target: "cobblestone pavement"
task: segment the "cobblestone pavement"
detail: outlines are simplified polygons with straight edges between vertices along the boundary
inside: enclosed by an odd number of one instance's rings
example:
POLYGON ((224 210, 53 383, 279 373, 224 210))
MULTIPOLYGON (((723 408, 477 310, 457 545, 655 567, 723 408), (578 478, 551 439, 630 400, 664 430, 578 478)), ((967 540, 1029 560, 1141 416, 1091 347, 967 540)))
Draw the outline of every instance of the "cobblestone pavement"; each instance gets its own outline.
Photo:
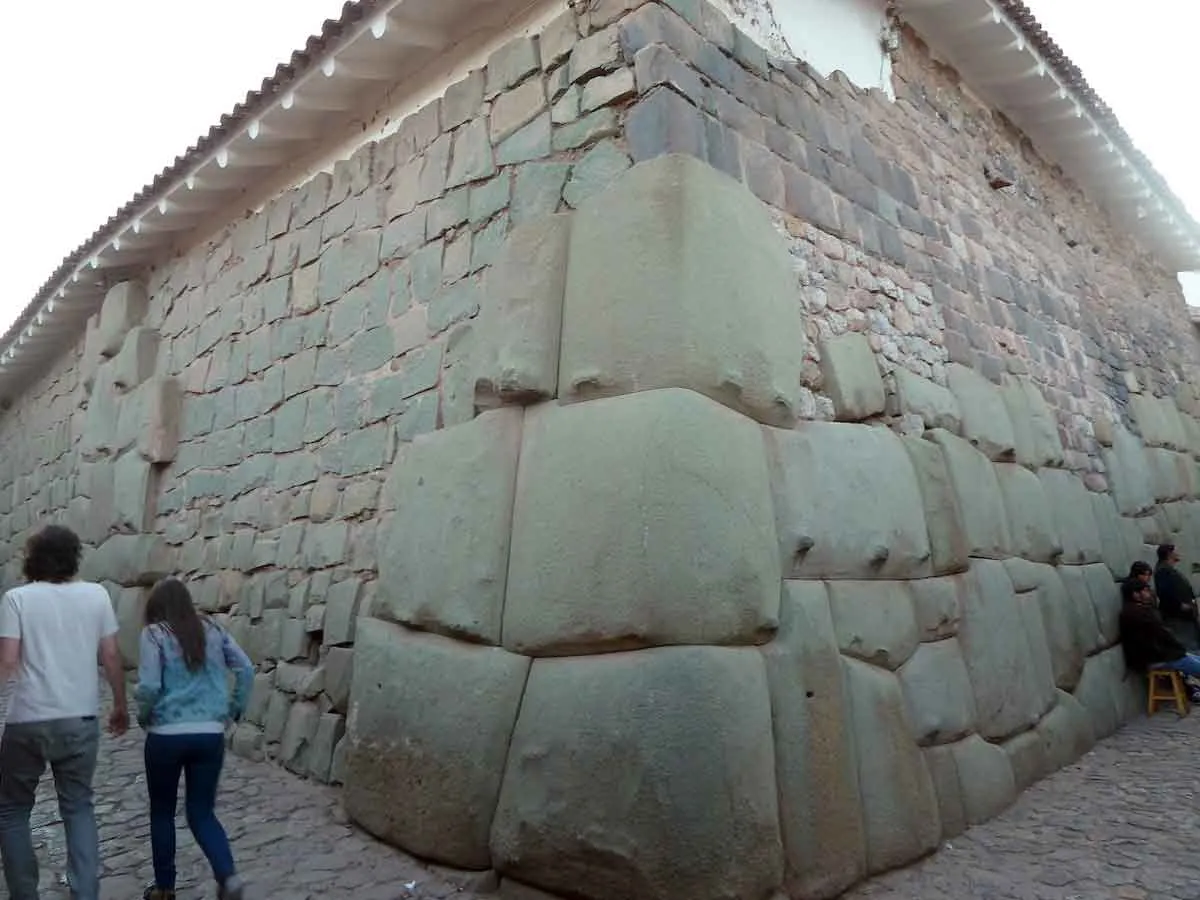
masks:
MULTIPOLYGON (((844 896, 851 900, 1200 900, 1200 810, 1197 806, 1197 767, 1191 760, 1200 744, 1200 712, 1181 721, 1163 712, 1153 720, 1137 720, 1079 762, 1028 790, 1006 814, 946 844, 939 853, 912 867, 872 880, 844 896)), ((320 898, 366 900, 438 900, 449 897, 474 898, 488 887, 486 875, 466 877, 424 866, 385 847, 346 825, 334 790, 303 782, 276 768, 229 757, 220 809, 243 870, 254 887, 251 900, 304 900, 320 898)), ((133 900, 151 877, 139 732, 116 741, 106 738, 96 784, 105 866, 102 896, 107 900, 133 900)), ((47 888, 57 883, 63 870, 62 834, 47 778, 33 817, 47 888)), ((206 866, 180 821, 180 900, 214 896, 206 866)), ((63 896, 47 889, 45 897, 63 896)))

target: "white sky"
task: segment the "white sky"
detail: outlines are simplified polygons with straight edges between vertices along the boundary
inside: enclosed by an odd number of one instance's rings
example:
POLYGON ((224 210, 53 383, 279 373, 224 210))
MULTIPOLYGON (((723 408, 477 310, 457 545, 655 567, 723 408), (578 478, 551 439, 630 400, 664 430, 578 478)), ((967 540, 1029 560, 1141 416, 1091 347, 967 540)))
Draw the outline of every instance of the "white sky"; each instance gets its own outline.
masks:
MULTIPOLYGON (((328 18, 339 15, 342 0, 209 0, 183 8, 158 0, 63 0, 49 14, 35 3, 14 3, 4 10, 9 48, 0 60, 1 100, 8 138, 0 142, 0 159, 6 215, 0 221, 0 262, 4 275, 0 292, 0 331, 8 326, 62 259, 266 76, 328 18)), ((1200 172, 1193 141, 1200 137, 1194 97, 1196 38, 1200 33, 1200 3, 1195 0, 1142 0, 1132 8, 1126 0, 1025 0, 1198 218, 1200 214, 1200 172)), ((1195 278, 1193 302, 1200 303, 1200 278, 1195 278)))

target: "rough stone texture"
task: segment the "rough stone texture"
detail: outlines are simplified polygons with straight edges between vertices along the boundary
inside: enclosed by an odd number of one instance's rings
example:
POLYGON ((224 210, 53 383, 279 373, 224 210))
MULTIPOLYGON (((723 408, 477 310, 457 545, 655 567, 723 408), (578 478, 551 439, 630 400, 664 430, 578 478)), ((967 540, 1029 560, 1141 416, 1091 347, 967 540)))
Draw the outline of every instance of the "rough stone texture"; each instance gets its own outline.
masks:
POLYGON ((993 461, 1003 461, 1015 458, 1015 440, 1013 426, 1004 398, 996 387, 978 372, 960 364, 954 363, 947 366, 947 376, 950 389, 957 399, 962 418, 963 436, 975 447, 993 461))
POLYGON ((913 467, 898 437, 886 430, 853 424, 807 423, 792 431, 766 430, 781 551, 786 577, 825 578, 908 578, 931 574, 930 542, 923 516, 916 513, 924 508, 913 467), (853 492, 846 492, 844 485, 855 485, 853 492))
POLYGON ((522 410, 500 409, 461 426, 418 438, 394 467, 389 485, 397 510, 383 537, 379 562, 380 588, 371 613, 377 617, 494 644, 499 644, 509 563, 510 535, 522 430, 522 410))
POLYGON ((556 893, 572 892, 586 900, 753 897, 767 895, 780 881, 783 865, 768 689, 763 662, 756 650, 688 647, 534 662, 515 732, 490 843, 496 867, 502 874, 556 893))
POLYGON ((959 636, 974 692, 979 720, 979 734, 988 739, 1001 740, 1035 725, 1054 701, 1054 683, 1038 676, 1049 670, 1049 663, 1032 665, 1033 656, 1039 649, 1030 645, 1017 597, 1003 563, 990 560, 977 560, 972 562, 959 636))
POLYGON ((1086 487, 1078 477, 1062 470, 1042 469, 1038 474, 1063 549, 1061 560, 1064 564, 1078 564, 1098 562, 1102 555, 1101 538, 1086 487))
POLYGON ((932 572, 936 574, 948 574, 966 569, 968 561, 968 548, 961 516, 943 451, 930 442, 910 437, 901 437, 918 479, 930 543, 932 572))
POLYGON ((680 643, 740 643, 764 641, 777 625, 780 571, 762 433, 751 421, 692 391, 670 389, 559 407, 553 404, 528 411, 516 499, 503 638, 506 648, 535 655, 680 643))
POLYGON ((893 670, 904 664, 916 651, 920 637, 907 584, 902 582, 856 581, 835 581, 829 583, 829 599, 838 646, 844 654, 893 670))
POLYGON ((837 419, 841 421, 861 421, 884 412, 886 400, 884 385, 873 354, 865 336, 855 333, 849 333, 825 340, 821 346, 821 367, 826 389, 833 403, 837 419))
POLYGON ((540 400, 556 396, 560 341, 570 227, 570 218, 562 215, 543 218, 513 230, 503 252, 486 276, 480 323, 485 356, 476 364, 476 403, 483 397, 488 402, 540 400))
POLYGON ((917 858, 937 846, 941 832, 938 805, 930 775, 920 751, 914 743, 900 686, 895 676, 860 662, 846 660, 849 700, 849 715, 858 749, 858 772, 862 800, 868 873, 884 871, 917 858))
POLYGON ((763 649, 771 695, 780 811, 785 854, 785 889, 798 897, 833 897, 862 877, 866 870, 866 851, 854 744, 847 712, 847 689, 824 584, 817 582, 786 582, 781 607, 781 624, 777 639, 763 649))
POLYGON ((969 556, 997 559, 1007 556, 1012 543, 1004 500, 995 468, 982 453, 961 438, 940 429, 929 432, 928 438, 941 448, 962 521, 969 556))
POLYGON ((1063 554, 1063 547, 1057 532, 1056 519, 1051 510, 1049 501, 1037 476, 1026 468, 1015 464, 999 463, 995 468, 1004 503, 1013 553, 1030 561, 1053 563, 1063 554))
POLYGON ((1013 771, 1006 751, 973 735, 951 747, 958 773, 965 817, 967 825, 977 825, 997 816, 1012 803, 1016 795, 1013 771))
POLYGON ((475 647, 436 636, 411 632, 392 624, 367 620, 360 625, 356 644, 345 772, 345 804, 351 818, 372 834, 427 858, 466 868, 489 868, 488 842, 509 743, 530 664, 528 659, 495 648, 475 647), (440 702, 430 699, 450 691, 440 702))
POLYGON ((957 634, 963 607, 962 597, 966 587, 965 577, 948 577, 916 580, 909 583, 916 623, 922 641, 935 641, 957 634))
POLYGON ((898 672, 915 738, 921 744, 943 743, 959 739, 974 729, 976 720, 975 702, 968 675, 957 640, 952 638, 922 645, 915 654, 898 672))
POLYGON ((803 331, 791 286, 791 268, 784 243, 775 231, 765 208, 738 184, 694 159, 669 155, 635 167, 579 208, 571 232, 572 249, 563 315, 560 393, 564 398, 579 399, 663 387, 689 387, 769 424, 790 425, 797 413, 803 331))
POLYGON ((1120 513, 1127 516, 1141 515, 1154 506, 1154 492, 1152 472, 1143 447, 1136 437, 1124 428, 1114 429, 1112 446, 1100 451, 1108 476, 1108 482, 1115 502, 1120 513))
POLYGON ((901 368, 894 373, 897 397, 900 411, 920 417, 926 429, 945 429, 955 434, 962 428, 962 416, 957 397, 948 388, 901 368))

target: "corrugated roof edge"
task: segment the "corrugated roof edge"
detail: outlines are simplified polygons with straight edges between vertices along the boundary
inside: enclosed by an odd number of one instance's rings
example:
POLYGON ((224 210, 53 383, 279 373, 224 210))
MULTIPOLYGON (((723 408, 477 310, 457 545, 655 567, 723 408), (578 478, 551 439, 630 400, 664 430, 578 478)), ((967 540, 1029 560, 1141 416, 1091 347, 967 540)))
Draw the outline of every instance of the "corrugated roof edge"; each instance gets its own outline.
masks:
POLYGON ((86 241, 65 257, 0 340, 0 346, 8 346, 29 323, 60 281, 64 280, 81 260, 99 251, 114 234, 133 217, 136 212, 182 175, 187 168, 202 157, 235 126, 252 117, 311 68, 315 59, 349 27, 361 21, 379 5, 382 0, 347 0, 338 19, 326 19, 320 32, 308 38, 304 47, 293 52, 288 61, 279 64, 272 75, 264 78, 259 88, 248 92, 244 100, 237 104, 190 147, 140 190, 89 237, 86 241))
POLYGON ((1077 95, 1089 112, 1131 159, 1139 171, 1159 196, 1170 204, 1174 213, 1196 234, 1200 236, 1200 225, 1143 152, 1136 145, 1115 114, 1090 85, 1080 69, 1057 44, 1022 0, 993 0, 1030 41, 1064 83, 1067 88, 1077 95))
MULTIPOLYGON (((258 110, 310 69, 315 58, 347 28, 361 21, 379 5, 382 0, 347 0, 338 19, 326 20, 319 34, 310 37, 303 48, 296 51, 240 103, 134 196, 89 238, 63 260, 0 339, 0 346, 9 346, 29 323, 60 281, 64 280, 82 259, 95 253, 143 206, 200 158, 234 126, 253 116, 258 110)), ((1161 197, 1171 204, 1173 211, 1200 234, 1200 227, 1163 177, 1135 145, 1115 115, 1090 86, 1080 70, 1049 35, 1022 0, 993 0, 998 6, 1042 53, 1069 89, 1076 93, 1092 115, 1109 131, 1161 197)))

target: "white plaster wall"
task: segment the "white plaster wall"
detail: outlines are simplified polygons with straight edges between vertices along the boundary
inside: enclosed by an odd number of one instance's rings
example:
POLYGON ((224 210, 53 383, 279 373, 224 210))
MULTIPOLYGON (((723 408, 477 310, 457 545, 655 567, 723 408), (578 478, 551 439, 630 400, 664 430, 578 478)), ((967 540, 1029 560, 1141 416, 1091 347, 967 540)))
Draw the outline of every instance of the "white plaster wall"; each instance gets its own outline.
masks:
POLYGON ((881 44, 886 25, 886 0, 715 0, 716 5, 740 27, 773 52, 804 60, 825 77, 840 70, 858 87, 881 89, 891 96, 891 63, 881 44))

